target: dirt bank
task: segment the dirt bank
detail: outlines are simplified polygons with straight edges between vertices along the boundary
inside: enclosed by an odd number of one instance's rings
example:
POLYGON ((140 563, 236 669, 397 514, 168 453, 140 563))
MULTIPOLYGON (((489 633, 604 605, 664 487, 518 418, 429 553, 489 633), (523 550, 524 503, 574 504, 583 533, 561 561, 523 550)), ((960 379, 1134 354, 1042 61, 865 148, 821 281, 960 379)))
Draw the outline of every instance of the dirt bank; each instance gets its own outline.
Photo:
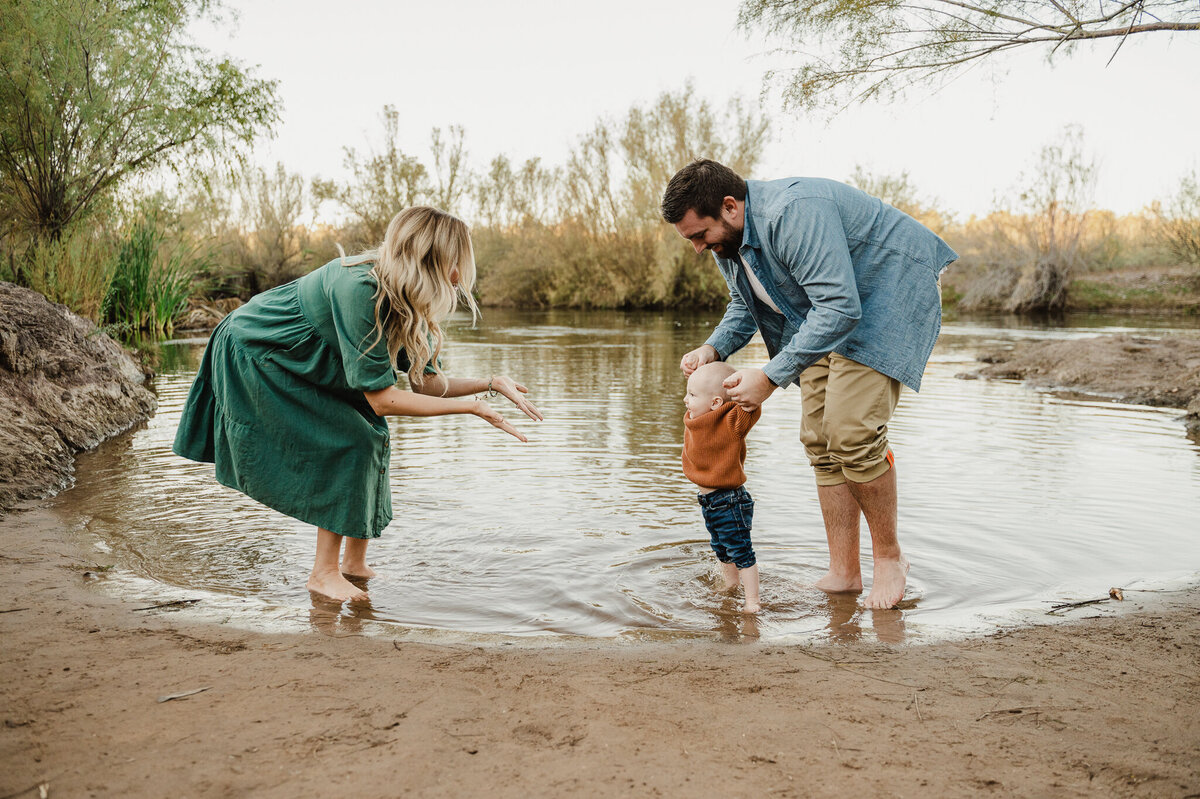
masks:
POLYGON ((0 281, 0 417, 4 422, 0 427, 0 514, 20 499, 44 496, 70 483, 74 452, 89 448, 147 418, 156 408, 156 399, 146 386, 146 376, 136 362, 115 342, 88 321, 35 292, 0 281))
POLYGON ((991 365, 963 377, 984 377, 1028 380, 1041 387, 1100 394, 1131 403, 1184 409, 1189 430, 1194 436, 1200 434, 1200 337, 1171 335, 1158 339, 1137 338, 1126 334, 1084 339, 1052 341, 1021 341, 1011 348, 982 354, 979 359, 991 365))
MULTIPOLYGON (((0 796, 36 796, 44 783, 52 797, 412 796, 1056 796, 1186 797, 1200 792, 1200 592, 1127 594, 1126 613, 958 643, 901 647, 856 642, 809 648, 707 642, 536 649, 419 644, 364 636, 352 621, 314 610, 309 635, 265 635, 191 621, 184 611, 146 610, 89 586, 91 565, 46 511, 32 510, 0 519, 0 665, 3 675, 0 739, 0 796), (160 698, 202 688, 206 691, 163 703, 160 698)), ((1110 614, 1108 606, 1088 606, 1080 615, 1110 614)))

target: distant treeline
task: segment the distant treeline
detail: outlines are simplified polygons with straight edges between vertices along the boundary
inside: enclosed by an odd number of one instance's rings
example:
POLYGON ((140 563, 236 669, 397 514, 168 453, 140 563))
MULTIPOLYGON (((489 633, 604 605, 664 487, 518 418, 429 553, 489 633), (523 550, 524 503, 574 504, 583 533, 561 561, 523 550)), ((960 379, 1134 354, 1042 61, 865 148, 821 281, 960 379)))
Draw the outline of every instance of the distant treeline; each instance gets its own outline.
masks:
MULTIPOLYGON (((462 215, 472 224, 479 277, 476 292, 483 305, 523 307, 626 308, 716 308, 726 303, 728 291, 707 254, 698 256, 658 214, 661 191, 676 168, 703 154, 754 177, 768 134, 768 121, 735 102, 718 112, 687 88, 631 109, 623 119, 598 121, 558 166, 533 159, 517 164, 497 155, 482 172, 469 169, 465 131, 433 129, 427 162, 399 150, 399 113, 392 106, 383 109, 381 145, 371 150, 345 150, 346 181, 310 180, 281 166, 229 174, 216 172, 184 182, 181 190, 134 197, 72 229, 57 240, 32 243, 22 253, 6 239, 8 278, 31 286, 89 316, 128 330, 170 331, 172 321, 191 301, 250 296, 303 275, 335 256, 338 243, 349 252, 377 244, 396 208, 429 203, 462 215), (314 222, 318 208, 342 217, 340 226, 314 222)), ((907 174, 883 176, 857 170, 845 180, 907 212, 945 238, 962 256, 947 284, 946 300, 963 308, 1028 312, 1066 308, 1073 279, 1122 267, 1191 264, 1200 278, 1200 195, 1194 175, 1183 179, 1176 195, 1137 214, 1120 217, 1089 206, 1095 168, 1085 160, 1078 131, 1067 131, 1062 141, 1044 149, 1012 204, 983 217, 958 220, 935 200, 922 197, 907 174)))
MULTIPOLYGON (((395 208, 425 202, 457 213, 472 223, 479 277, 476 294, 483 305, 526 307, 624 308, 719 308, 729 299, 709 254, 697 255, 658 214, 661 193, 672 173, 697 156, 716 158, 753 177, 768 137, 768 121, 735 102, 718 112, 687 88, 630 110, 622 120, 599 120, 558 166, 534 159, 518 164, 497 155, 482 172, 469 169, 463 129, 433 130, 427 162, 399 150, 397 110, 384 108, 381 146, 366 152, 345 150, 346 181, 306 180, 278 165, 273 172, 254 170, 231 182, 214 178, 169 201, 196 247, 208 242, 201 290, 212 296, 248 296, 301 275, 331 258, 339 242, 350 250, 378 243, 395 208), (342 214, 340 226, 312 224, 316 207, 342 214)), ((1127 268, 1191 266, 1191 279, 1200 292, 1200 188, 1194 174, 1182 179, 1174 196, 1124 217, 1092 207, 1096 167, 1085 155, 1081 131, 1069 127, 1058 141, 1044 147, 1026 173, 1018 177, 1012 200, 985 216, 960 219, 937 200, 924 197, 907 175, 874 175, 859 168, 843 179, 911 215, 941 235, 962 255, 947 283, 946 300, 964 309, 1033 312, 1067 308, 1072 283, 1082 277, 1127 268)))
MULTIPOLYGON (((428 203, 456 213, 473 225, 480 303, 518 307, 710 308, 726 302, 726 289, 707 255, 699 256, 658 217, 659 195, 672 173, 697 156, 718 159, 749 177, 784 177, 758 174, 770 123, 757 109, 736 101, 715 109, 689 86, 630 109, 621 119, 602 119, 578 139, 563 162, 468 159, 466 131, 434 128, 425 157, 403 152, 398 143, 400 111, 385 106, 376 147, 344 150, 345 180, 311 179, 280 164, 271 170, 244 167, 255 141, 279 122, 277 83, 195 47, 188 32, 193 20, 216 12, 207 0, 115 0, 104 7, 11 0, 0 13, 0 278, 31 287, 120 332, 166 334, 188 303, 249 296, 302 275, 333 257, 340 243, 350 252, 378 244, 389 219, 402 207, 428 203)), ((1123 218, 1091 208, 1096 166, 1084 156, 1081 133, 1068 129, 1060 141, 1047 146, 1009 194, 1015 199, 985 217, 963 220, 916 190, 907 174, 879 176, 859 171, 844 178, 928 224, 963 256, 947 280, 945 296, 963 307, 1023 312, 1066 308, 1081 276, 1127 266, 1174 269, 1193 290, 1200 290, 1200 191, 1195 173, 1183 177, 1173 195, 1123 218)))

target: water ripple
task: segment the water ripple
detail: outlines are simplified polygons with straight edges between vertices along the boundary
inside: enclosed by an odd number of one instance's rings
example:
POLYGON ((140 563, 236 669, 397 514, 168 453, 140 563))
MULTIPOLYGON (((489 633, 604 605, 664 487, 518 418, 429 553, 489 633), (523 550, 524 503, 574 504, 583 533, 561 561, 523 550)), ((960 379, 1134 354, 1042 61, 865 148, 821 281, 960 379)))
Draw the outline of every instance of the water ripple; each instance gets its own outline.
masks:
MULTIPOLYGON (((445 362, 452 374, 509 373, 531 386, 546 422, 519 422, 531 441, 521 446, 475 418, 393 419, 392 480, 397 519, 371 547, 373 605, 362 617, 402 626, 486 633, 642 638, 667 633, 802 640, 872 636, 888 642, 987 625, 1015 609, 1029 611, 1065 592, 1105 592, 1109 585, 1197 571, 1200 563, 1195 537, 1200 511, 1200 459, 1173 411, 1051 395, 1011 381, 955 380, 979 347, 1026 337, 1095 335, 1098 328, 1034 330, 984 324, 947 325, 918 396, 906 391, 890 429, 901 488, 900 529, 905 551, 914 564, 908 601, 890 614, 868 614, 851 599, 831 598, 809 587, 824 571, 826 554, 816 491, 799 443, 800 397, 795 389, 775 395, 748 441, 747 484, 757 500, 754 539, 762 572, 764 611, 758 620, 743 618, 737 602, 714 590, 718 578, 692 488, 679 471, 683 388, 677 360, 716 319, 627 314, 528 315, 490 311, 497 325, 453 328, 445 362)), ((55 501, 60 513, 100 542, 121 568, 148 580, 293 608, 310 606, 303 582, 312 558, 314 531, 214 482, 212 466, 183 461, 169 449, 203 343, 189 340, 155 382, 160 412, 144 427, 79 458, 77 486, 55 501)), ((735 359, 736 364, 762 363, 766 350, 757 341, 735 359)))

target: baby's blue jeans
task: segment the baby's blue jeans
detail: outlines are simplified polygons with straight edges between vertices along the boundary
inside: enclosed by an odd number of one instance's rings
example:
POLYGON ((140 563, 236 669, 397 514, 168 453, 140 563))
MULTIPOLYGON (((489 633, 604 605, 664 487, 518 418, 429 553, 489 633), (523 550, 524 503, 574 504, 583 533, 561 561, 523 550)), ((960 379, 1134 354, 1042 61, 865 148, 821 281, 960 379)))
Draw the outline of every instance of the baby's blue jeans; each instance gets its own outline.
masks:
POLYGON ((755 565, 756 559, 750 536, 754 507, 753 498, 743 486, 732 489, 720 489, 707 494, 698 494, 698 500, 710 537, 711 548, 722 563, 732 563, 742 570, 755 565))

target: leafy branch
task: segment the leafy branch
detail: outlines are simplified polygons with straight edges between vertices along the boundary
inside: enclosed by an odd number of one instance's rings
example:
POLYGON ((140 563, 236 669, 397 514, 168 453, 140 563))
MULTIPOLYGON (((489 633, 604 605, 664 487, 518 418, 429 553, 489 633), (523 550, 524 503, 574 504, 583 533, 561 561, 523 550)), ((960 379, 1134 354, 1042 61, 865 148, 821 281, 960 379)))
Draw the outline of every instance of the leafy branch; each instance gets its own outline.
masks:
POLYGON ((739 11, 739 27, 747 31, 759 31, 795 44, 779 48, 801 59, 798 67, 769 72, 769 79, 783 79, 785 104, 805 108, 893 98, 913 86, 942 79, 977 62, 1021 47, 1045 47, 1048 57, 1084 41, 1117 40, 1110 62, 1130 35, 1150 33, 1200 31, 1200 4, 1191 0, 884 0, 744 0, 739 11))

